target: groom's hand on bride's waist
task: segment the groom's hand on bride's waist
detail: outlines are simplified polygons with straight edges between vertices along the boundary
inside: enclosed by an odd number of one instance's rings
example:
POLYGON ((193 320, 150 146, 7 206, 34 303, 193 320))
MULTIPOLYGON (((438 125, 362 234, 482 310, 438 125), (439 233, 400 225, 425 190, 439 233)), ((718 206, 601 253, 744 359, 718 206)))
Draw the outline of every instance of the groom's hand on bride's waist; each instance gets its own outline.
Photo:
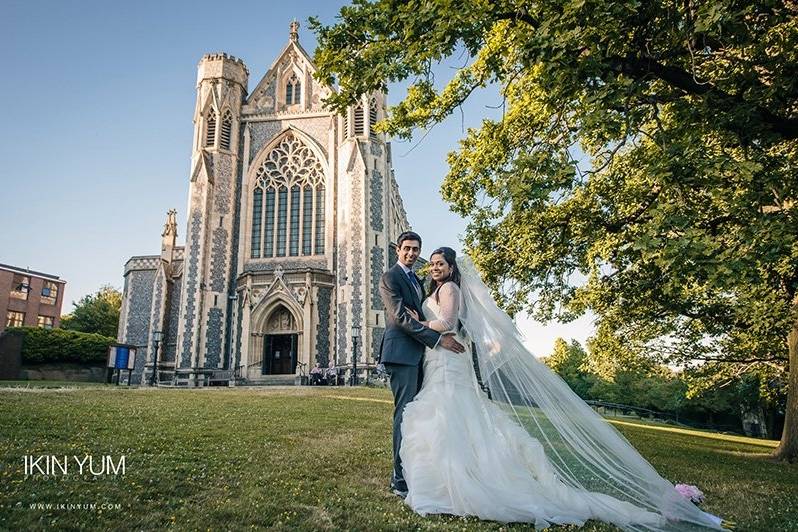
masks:
POLYGON ((439 344, 443 348, 456 353, 461 353, 465 350, 464 346, 457 341, 454 337, 453 333, 442 335, 440 339, 439 344))

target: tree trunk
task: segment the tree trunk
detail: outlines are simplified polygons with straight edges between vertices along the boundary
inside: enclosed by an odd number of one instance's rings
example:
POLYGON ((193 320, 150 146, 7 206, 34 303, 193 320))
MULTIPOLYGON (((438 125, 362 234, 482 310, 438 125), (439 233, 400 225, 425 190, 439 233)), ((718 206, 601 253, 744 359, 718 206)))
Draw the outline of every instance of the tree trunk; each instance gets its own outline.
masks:
POLYGON ((798 457, 798 318, 794 323, 792 329, 787 338, 789 353, 789 362, 788 391, 783 432, 779 445, 773 454, 774 458, 794 462, 798 457))

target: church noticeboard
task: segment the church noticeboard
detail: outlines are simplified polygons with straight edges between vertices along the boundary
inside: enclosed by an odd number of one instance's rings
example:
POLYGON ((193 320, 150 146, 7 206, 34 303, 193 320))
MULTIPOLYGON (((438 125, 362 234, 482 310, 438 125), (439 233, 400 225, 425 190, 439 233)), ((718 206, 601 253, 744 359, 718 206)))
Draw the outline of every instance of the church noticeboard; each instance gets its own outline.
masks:
POLYGON ((134 370, 135 364, 136 352, 137 348, 133 346, 117 344, 109 346, 107 368, 134 370))

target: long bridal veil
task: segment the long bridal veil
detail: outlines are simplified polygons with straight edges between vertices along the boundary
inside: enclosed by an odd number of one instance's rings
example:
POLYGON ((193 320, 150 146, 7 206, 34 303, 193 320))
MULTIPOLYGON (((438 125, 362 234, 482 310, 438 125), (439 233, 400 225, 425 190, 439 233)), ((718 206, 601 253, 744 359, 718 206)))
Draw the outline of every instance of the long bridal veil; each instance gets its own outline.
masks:
POLYGON ((480 376, 492 401, 506 412, 542 445, 560 480, 571 488, 608 495, 662 516, 656 524, 641 524, 629 526, 629 530, 677 530, 709 528, 722 529, 720 518, 702 511, 676 491, 672 484, 661 477, 624 437, 574 393, 562 379, 534 357, 523 344, 522 336, 509 316, 498 307, 469 257, 459 257, 457 261, 461 272, 460 321, 474 347, 480 376))

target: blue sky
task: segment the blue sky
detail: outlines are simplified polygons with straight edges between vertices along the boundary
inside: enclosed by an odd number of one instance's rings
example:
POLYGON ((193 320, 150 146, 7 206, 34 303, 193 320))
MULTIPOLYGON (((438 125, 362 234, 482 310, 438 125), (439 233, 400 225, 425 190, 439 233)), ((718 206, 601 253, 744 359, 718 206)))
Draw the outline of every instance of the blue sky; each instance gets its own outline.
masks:
MULTIPOLYGON (((317 42, 305 23, 311 14, 331 23, 343 1, 237 1, 224 3, 203 1, 135 2, 1 0, 0 49, 4 71, 0 92, 5 127, 0 128, 0 191, 0 262, 56 274, 67 281, 63 313, 71 311, 72 302, 108 283, 121 289, 124 262, 132 255, 157 253, 166 211, 172 207, 178 210, 178 240, 184 242, 197 61, 207 52, 224 51, 243 59, 250 71, 250 90, 260 80, 288 39, 288 24, 294 17, 301 23, 300 42, 312 54, 317 42)), ((412 226, 425 238, 425 250, 444 244, 461 250, 460 238, 466 224, 441 200, 439 190, 447 169, 445 155, 456 147, 465 127, 478 126, 483 118, 496 115, 497 91, 489 89, 475 95, 459 114, 409 143, 393 141, 394 167, 412 226)), ((583 340, 593 331, 589 320, 543 326, 520 317, 518 323, 536 354, 547 354, 556 336, 583 340)), ((389 92, 389 103, 400 100, 405 85, 395 85, 389 92)), ((438 69, 443 76, 458 64, 455 58, 438 69)))

